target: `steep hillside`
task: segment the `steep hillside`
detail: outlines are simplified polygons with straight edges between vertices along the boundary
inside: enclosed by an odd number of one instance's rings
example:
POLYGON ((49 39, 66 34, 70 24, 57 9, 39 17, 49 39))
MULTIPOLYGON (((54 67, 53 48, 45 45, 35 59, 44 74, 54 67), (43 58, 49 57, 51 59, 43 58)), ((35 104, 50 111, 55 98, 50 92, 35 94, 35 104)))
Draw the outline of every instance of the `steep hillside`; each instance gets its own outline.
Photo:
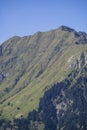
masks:
POLYGON ((46 32, 38 32, 36 33, 32 36, 19 37, 17 36, 13 37, 5 42, 0 46, 0 118, 10 119, 17 118, 22 117, 20 116, 26 117, 28 112, 32 111, 34 109, 38 109, 39 105, 40 98, 43 97, 44 92, 51 88, 52 85, 65 79, 68 74, 74 69, 80 69, 86 65, 87 61, 87 34, 83 32, 77 32, 73 29, 69 28, 65 26, 61 26, 61 27, 55 30, 50 31, 46 32))
POLYGON ((25 119, 22 115, 20 118, 12 120, 14 121, 12 122, 8 120, 0 120, 0 129, 3 130, 86 130, 87 128, 87 65, 85 65, 85 66, 71 72, 67 77, 67 78, 59 83, 54 84, 49 90, 45 92, 43 96, 40 100, 39 106, 37 110, 38 111, 34 110, 30 111, 27 117, 25 119))
POLYGON ((83 68, 82 68, 80 73, 79 74, 79 70, 74 71, 68 75, 67 79, 59 83, 53 85, 51 89, 45 92, 43 98, 41 98, 39 106, 38 111, 35 111, 35 110, 30 113, 27 119, 29 122, 30 127, 28 128, 34 129, 32 130, 36 129, 38 130, 41 124, 42 125, 43 123, 43 129, 41 126, 41 130, 86 130, 87 128, 87 65, 83 68))

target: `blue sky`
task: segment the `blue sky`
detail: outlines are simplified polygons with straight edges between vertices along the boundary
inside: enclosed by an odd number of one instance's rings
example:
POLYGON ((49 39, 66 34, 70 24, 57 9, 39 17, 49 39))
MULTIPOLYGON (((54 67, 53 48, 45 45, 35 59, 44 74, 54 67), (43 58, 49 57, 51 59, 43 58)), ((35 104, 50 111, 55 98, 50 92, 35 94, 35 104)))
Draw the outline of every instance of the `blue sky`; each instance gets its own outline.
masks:
POLYGON ((6 40, 15 35, 22 36, 27 35, 31 35, 38 31, 46 31, 57 28, 62 25, 65 25, 75 29, 78 31, 83 31, 87 32, 87 0, 0 0, 0 43, 4 42, 6 40))

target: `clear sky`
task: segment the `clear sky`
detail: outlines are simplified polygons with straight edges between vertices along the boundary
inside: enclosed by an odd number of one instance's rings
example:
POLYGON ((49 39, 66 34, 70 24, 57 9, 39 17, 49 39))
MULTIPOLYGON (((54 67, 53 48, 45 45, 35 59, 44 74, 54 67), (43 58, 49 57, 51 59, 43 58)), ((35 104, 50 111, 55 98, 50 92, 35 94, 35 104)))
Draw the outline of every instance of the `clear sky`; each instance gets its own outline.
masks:
POLYGON ((11 37, 15 35, 22 36, 27 35, 31 35, 38 31, 46 31, 57 28, 62 25, 65 25, 75 29, 78 31, 83 31, 87 32, 87 0, 0 0, 0 43, 4 42, 6 40, 11 37))

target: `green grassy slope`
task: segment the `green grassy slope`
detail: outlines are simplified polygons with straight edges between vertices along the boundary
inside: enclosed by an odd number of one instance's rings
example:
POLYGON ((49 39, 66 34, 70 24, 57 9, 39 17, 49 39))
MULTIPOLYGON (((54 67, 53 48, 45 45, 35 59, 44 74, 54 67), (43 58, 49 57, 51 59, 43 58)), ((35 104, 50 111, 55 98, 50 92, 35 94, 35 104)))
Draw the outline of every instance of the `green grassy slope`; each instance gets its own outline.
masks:
POLYGON ((38 32, 31 36, 20 37, 16 36, 10 39, 1 45, 2 53, 0 57, 0 74, 2 73, 3 74, 5 78, 3 80, 0 84, 0 116, 1 114, 0 118, 10 118, 8 119, 17 118, 21 116, 21 115, 26 116, 28 112, 32 110, 33 109, 37 109, 38 107, 40 97, 42 97, 45 91, 51 87, 53 83, 59 82, 64 79, 71 70, 72 68, 68 67, 77 60, 81 53, 87 50, 87 36, 85 33, 77 32, 76 31, 66 27, 63 26, 58 29, 46 32, 38 32))

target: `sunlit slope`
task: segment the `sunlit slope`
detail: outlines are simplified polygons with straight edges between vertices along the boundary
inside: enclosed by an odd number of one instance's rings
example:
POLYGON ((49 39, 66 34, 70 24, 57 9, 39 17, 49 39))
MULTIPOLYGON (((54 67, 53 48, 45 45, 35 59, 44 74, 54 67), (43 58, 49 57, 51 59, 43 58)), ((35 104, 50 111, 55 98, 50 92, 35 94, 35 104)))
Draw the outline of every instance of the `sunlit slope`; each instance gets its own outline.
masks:
POLYGON ((50 31, 46 32, 38 32, 31 36, 20 37, 16 36, 10 39, 1 45, 0 50, 0 114, 0 118, 16 118, 22 116, 20 115, 26 116, 28 112, 32 110, 33 109, 37 109, 40 97, 42 97, 44 92, 51 87, 54 83, 59 82, 64 79, 65 79, 68 73, 73 69, 72 66, 78 58, 82 53, 87 51, 87 34, 81 32, 77 32, 74 30, 70 28, 63 26, 61 26, 61 27, 55 30, 50 31))

